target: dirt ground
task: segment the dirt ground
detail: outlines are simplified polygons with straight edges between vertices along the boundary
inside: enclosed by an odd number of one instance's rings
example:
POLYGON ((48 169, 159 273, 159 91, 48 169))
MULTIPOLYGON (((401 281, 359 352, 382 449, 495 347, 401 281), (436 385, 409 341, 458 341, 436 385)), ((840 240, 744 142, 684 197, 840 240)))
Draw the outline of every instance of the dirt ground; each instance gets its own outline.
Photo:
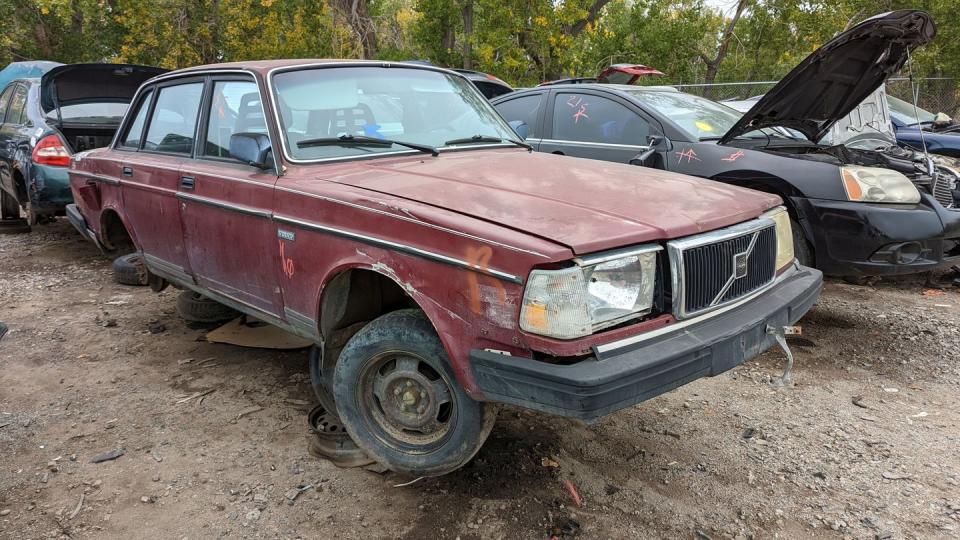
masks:
POLYGON ((775 388, 770 384, 785 362, 776 350, 718 377, 700 381, 589 425, 505 407, 488 441, 473 462, 456 473, 396 488, 404 479, 355 469, 343 470, 308 455, 307 409, 312 401, 305 351, 279 352, 205 343, 203 329, 189 328, 174 312, 176 289, 158 294, 112 283, 109 263, 62 220, 25 235, 0 236, 0 318, 11 330, 0 342, 0 538, 211 538, 215 537, 312 538, 562 538, 957 538, 960 531, 960 289, 932 291, 917 279, 861 287, 832 281, 815 309, 803 320, 804 338, 791 340, 798 359, 792 388, 775 388), (94 464, 92 458, 118 448, 126 453, 115 460, 94 464), (296 486, 313 486, 291 502, 286 495, 296 486), (574 485, 583 502, 577 507, 564 481, 574 485), (204 390, 203 399, 181 400, 204 390))

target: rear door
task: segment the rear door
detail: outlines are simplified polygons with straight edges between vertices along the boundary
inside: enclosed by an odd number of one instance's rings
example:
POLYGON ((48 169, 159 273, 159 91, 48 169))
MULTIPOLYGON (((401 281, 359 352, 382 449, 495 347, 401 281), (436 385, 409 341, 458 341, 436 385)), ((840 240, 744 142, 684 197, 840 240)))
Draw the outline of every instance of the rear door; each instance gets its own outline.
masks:
POLYGON ((174 79, 155 86, 147 115, 138 141, 137 127, 140 122, 140 110, 132 117, 131 124, 117 149, 132 149, 121 162, 118 177, 123 180, 123 201, 126 216, 149 265, 164 277, 171 277, 176 280, 192 282, 189 260, 184 244, 184 235, 180 214, 180 202, 176 196, 180 187, 180 168, 191 158, 204 86, 204 79, 199 77, 184 79, 174 79))
POLYGON ((545 135, 540 144, 540 151, 579 157, 626 163, 648 148, 647 136, 660 133, 648 119, 617 98, 603 95, 599 92, 586 90, 580 91, 557 90, 552 92, 551 99, 552 104, 548 106, 545 135))
POLYGON ((268 133, 258 85, 250 75, 216 76, 209 81, 195 152, 195 159, 185 162, 181 170, 179 192, 187 253, 197 284, 277 317, 282 317, 283 305, 280 287, 280 240, 272 220, 273 190, 278 177, 275 170, 263 170, 231 158, 229 152, 230 137, 236 133, 268 133))
POLYGON ((15 152, 15 144, 13 131, 8 128, 5 122, 5 116, 9 109, 15 89, 19 86, 19 83, 15 82, 8 85, 0 94, 0 188, 11 195, 16 194, 12 173, 13 159, 15 152))

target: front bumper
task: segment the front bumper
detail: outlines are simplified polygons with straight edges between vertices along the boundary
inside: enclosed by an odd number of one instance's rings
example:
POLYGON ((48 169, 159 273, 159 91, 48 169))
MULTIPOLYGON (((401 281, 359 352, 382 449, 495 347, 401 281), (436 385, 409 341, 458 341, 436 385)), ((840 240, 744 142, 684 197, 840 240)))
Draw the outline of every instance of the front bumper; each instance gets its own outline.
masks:
POLYGON ((807 238, 813 238, 817 268, 831 276, 869 276, 902 275, 929 271, 960 263, 960 210, 946 210, 928 194, 922 193, 923 200, 918 204, 876 204, 793 197, 792 201, 800 214, 807 238))
POLYGON ((618 342, 596 347, 594 357, 569 365, 560 365, 479 350, 472 350, 470 356, 475 379, 486 400, 511 404, 544 412, 590 421, 654 397, 700 378, 720 374, 758 355, 775 344, 775 337, 766 333, 767 326, 780 327, 795 323, 811 308, 822 290, 822 275, 818 270, 800 267, 788 272, 771 288, 748 300, 716 312, 618 342))

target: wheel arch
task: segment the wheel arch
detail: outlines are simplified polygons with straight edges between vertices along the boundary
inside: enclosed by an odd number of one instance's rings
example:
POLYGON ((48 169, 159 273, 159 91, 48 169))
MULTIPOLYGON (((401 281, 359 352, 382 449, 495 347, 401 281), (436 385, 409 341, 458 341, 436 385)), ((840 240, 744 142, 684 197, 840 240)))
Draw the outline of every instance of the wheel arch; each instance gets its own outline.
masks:
POLYGON ((129 247, 131 251, 139 249, 139 245, 132 230, 124 219, 119 211, 112 207, 104 207, 100 213, 99 222, 99 229, 97 232, 100 242, 107 251, 113 253, 129 247))

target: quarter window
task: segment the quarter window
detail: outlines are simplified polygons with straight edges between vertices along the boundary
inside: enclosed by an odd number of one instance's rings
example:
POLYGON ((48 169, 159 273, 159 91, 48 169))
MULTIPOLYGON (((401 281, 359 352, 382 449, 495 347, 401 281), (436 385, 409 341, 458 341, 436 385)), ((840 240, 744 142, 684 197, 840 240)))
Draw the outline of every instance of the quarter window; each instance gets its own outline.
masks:
POLYGON ((1 120, 9 104, 11 96, 16 85, 11 84, 6 87, 2 94, 0 94, 0 118, 1 120))
POLYGON ((576 141, 643 146, 647 144, 647 137, 650 133, 649 122, 627 107, 606 98, 587 94, 562 93, 557 95, 554 107, 552 138, 558 140, 576 141))
POLYGON ((543 94, 536 94, 512 99, 496 105, 496 108, 507 121, 522 121, 528 125, 528 138, 539 138, 540 134, 538 130, 537 121, 543 99, 543 94))
POLYGON ((250 81, 218 81, 214 83, 203 155, 225 158, 229 157, 229 145, 231 136, 236 133, 266 133, 267 130, 257 85, 250 81))
POLYGON ((139 148, 144 126, 149 110, 150 99, 152 96, 152 90, 146 92, 140 101, 138 108, 132 123, 130 125, 121 145, 127 147, 139 148))
POLYGON ((9 103, 4 122, 12 124, 22 124, 22 114, 26 103, 27 93, 25 86, 22 84, 18 84, 15 89, 12 98, 9 103))
POLYGON ((204 83, 197 82, 161 88, 158 94, 143 147, 147 150, 175 153, 190 154, 193 147, 196 124, 204 83))

